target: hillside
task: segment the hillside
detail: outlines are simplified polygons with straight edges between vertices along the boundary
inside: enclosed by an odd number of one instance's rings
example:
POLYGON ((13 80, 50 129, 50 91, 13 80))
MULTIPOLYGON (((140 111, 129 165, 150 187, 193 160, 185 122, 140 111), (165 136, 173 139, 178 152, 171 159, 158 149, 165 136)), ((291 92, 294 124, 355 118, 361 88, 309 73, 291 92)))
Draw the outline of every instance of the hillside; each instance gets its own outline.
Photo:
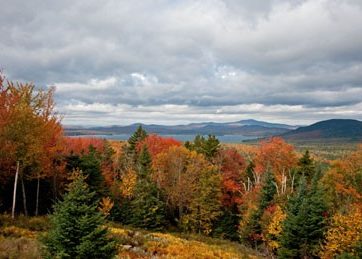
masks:
POLYGON ((306 127, 301 127, 295 130, 282 134, 281 136, 288 140, 319 140, 317 139, 326 140, 340 139, 351 140, 362 140, 362 122, 357 120, 347 119, 330 119, 332 120, 321 121, 306 127))
POLYGON ((132 134, 140 124, 147 131, 151 133, 177 135, 194 135, 198 134, 205 135, 211 134, 216 135, 240 135, 254 137, 265 137, 282 134, 296 128, 295 126, 267 122, 254 120, 241 120, 241 121, 221 123, 210 122, 198 123, 193 123, 185 125, 176 125, 172 126, 166 125, 161 125, 149 124, 151 125, 137 123, 132 125, 122 126, 117 125, 106 127, 91 127, 87 128, 81 127, 65 127, 67 135, 85 135, 90 134, 94 135, 101 134, 110 134, 114 135, 119 134, 132 134))
MULTIPOLYGON (((166 233, 154 232, 138 229, 134 229, 113 223, 109 223, 109 229, 112 236, 119 242, 117 258, 204 258, 264 258, 255 251, 237 243, 219 239, 215 239, 194 234, 166 233)), ((1 228, 0 229, 0 258, 41 258, 41 249, 38 237, 48 231, 49 223, 47 217, 30 217, 20 216, 13 221, 8 215, 0 215, 1 228)))

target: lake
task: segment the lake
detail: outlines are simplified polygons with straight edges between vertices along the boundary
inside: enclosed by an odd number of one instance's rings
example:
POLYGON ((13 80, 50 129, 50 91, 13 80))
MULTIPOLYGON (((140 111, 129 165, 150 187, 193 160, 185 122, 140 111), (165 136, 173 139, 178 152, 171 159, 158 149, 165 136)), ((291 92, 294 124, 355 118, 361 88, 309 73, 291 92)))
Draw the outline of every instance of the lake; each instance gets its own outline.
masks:
MULTIPOLYGON (((216 137, 221 141, 219 142, 228 143, 240 143, 244 140, 256 139, 255 137, 251 137, 239 135, 224 135, 220 136, 216 137)), ((73 137, 84 137, 99 138, 113 140, 127 140, 130 136, 130 134, 117 134, 113 135, 88 135, 70 136, 73 137)), ((180 135, 182 134, 173 135, 159 134, 160 136, 165 137, 171 137, 184 142, 185 141, 190 141, 194 140, 195 135, 180 135)))

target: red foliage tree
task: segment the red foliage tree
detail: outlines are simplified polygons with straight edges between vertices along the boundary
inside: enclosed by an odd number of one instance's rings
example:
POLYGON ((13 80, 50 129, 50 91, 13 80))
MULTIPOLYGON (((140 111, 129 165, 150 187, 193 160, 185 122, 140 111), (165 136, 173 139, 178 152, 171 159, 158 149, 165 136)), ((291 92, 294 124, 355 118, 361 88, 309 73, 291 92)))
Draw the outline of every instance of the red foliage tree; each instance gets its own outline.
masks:
POLYGON ((243 182, 245 179, 245 175, 246 163, 244 158, 238 153, 236 149, 230 148, 232 149, 224 149, 219 152, 221 159, 222 184, 222 192, 223 194, 222 199, 223 205, 227 206, 231 206, 235 204, 242 204, 242 195, 244 191, 243 182))
POLYGON ((170 147, 177 146, 181 146, 181 142, 173 138, 169 137, 162 137, 158 135, 154 134, 150 134, 152 135, 147 136, 144 140, 138 143, 136 148, 139 153, 140 151, 144 145, 146 145, 150 154, 151 154, 152 158, 161 153, 167 151, 170 147))

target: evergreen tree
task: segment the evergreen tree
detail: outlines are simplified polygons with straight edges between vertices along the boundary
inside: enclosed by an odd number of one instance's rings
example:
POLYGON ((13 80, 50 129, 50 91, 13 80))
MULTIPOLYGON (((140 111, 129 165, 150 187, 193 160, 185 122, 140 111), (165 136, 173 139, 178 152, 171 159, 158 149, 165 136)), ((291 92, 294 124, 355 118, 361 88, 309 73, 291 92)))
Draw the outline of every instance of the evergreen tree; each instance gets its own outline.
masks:
POLYGON ((275 195, 277 191, 276 190, 274 175, 269 169, 265 174, 263 186, 261 190, 259 206, 250 216, 249 223, 246 228, 241 230, 241 237, 252 245, 254 244, 256 246, 260 240, 259 239, 262 232, 262 228, 260 222, 262 216, 266 208, 271 205, 275 195))
POLYGON ((139 180, 135 188, 135 198, 131 201, 130 205, 132 213, 130 221, 131 224, 137 227, 148 229, 156 229, 158 230, 163 229, 166 223, 165 216, 165 204, 159 197, 159 191, 155 184, 149 181, 145 180, 139 180))
POLYGON ((128 153, 135 155, 136 153, 136 147, 138 143, 144 140, 147 136, 147 132, 143 129, 141 125, 139 125, 139 126, 135 132, 130 137, 128 140, 128 148, 127 148, 128 153))
POLYGON ((302 157, 300 159, 298 163, 299 169, 298 171, 300 175, 304 176, 308 179, 311 179, 313 176, 314 171, 315 173, 315 165, 314 161, 310 156, 310 154, 308 150, 306 150, 306 151, 302 157))
POLYGON ((198 135, 194 138, 193 144, 187 141, 184 146, 190 150, 193 150, 199 153, 204 155, 207 159, 211 159, 216 155, 220 148, 220 143, 218 139, 213 135, 208 135, 208 136, 207 140, 204 136, 198 135))
POLYGON ((90 147, 89 145, 89 153, 84 155, 80 158, 79 164, 79 168, 73 168, 81 170, 86 177, 86 182, 89 186, 90 189, 97 192, 98 196, 105 193, 106 192, 105 187, 104 181, 101 169, 101 161, 98 153, 95 148, 91 145, 90 147))
POLYGON ((165 204, 160 198, 160 192, 156 185, 152 182, 150 178, 151 172, 151 164, 152 162, 151 157, 146 146, 144 146, 138 158, 138 180, 135 189, 135 197, 131 200, 130 205, 132 215, 130 219, 130 223, 135 226, 148 229, 162 229, 165 224, 165 204))
POLYGON ((151 167, 152 159, 150 154, 146 145, 143 146, 138 158, 138 172, 139 178, 144 179, 148 179, 150 176, 151 171, 151 167))
POLYGON ((239 241, 239 234, 238 232, 240 220, 240 213, 236 205, 230 208, 225 207, 222 209, 222 213, 221 215, 215 224, 213 234, 214 236, 219 237, 233 241, 239 241))
POLYGON ((75 258, 79 259, 100 258, 113 258, 116 253, 116 245, 115 241, 107 237, 108 232, 104 226, 104 218, 97 208, 97 202, 94 201, 95 193, 90 191, 85 181, 85 177, 78 173, 74 181, 69 186, 68 193, 64 196, 64 200, 55 204, 54 213, 50 218, 52 226, 48 234, 43 240, 46 247, 47 256, 50 258, 75 258))
POLYGON ((280 258, 307 258, 316 255, 326 227, 325 213, 327 208, 322 191, 318 185, 319 174, 317 171, 313 179, 312 186, 308 190, 305 178, 303 177, 300 181, 297 194, 289 199, 287 207, 287 217, 283 223, 283 230, 280 239, 281 248, 277 251, 280 258))

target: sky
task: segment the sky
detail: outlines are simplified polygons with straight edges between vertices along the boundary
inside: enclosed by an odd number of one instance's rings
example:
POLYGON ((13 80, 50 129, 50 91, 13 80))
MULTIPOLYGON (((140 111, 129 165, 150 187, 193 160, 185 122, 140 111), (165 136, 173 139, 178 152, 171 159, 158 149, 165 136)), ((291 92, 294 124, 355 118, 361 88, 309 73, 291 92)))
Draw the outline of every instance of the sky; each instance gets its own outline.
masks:
POLYGON ((123 125, 139 122, 171 125, 206 121, 225 122, 251 118, 261 120, 299 125, 332 118, 349 118, 362 120, 362 0, 292 0, 288 1, 274 0, 128 0, 76 0, 49 1, 39 0, 0 0, 0 67, 8 79, 13 81, 32 82, 38 87, 56 86, 57 111, 63 116, 63 125, 123 125))

